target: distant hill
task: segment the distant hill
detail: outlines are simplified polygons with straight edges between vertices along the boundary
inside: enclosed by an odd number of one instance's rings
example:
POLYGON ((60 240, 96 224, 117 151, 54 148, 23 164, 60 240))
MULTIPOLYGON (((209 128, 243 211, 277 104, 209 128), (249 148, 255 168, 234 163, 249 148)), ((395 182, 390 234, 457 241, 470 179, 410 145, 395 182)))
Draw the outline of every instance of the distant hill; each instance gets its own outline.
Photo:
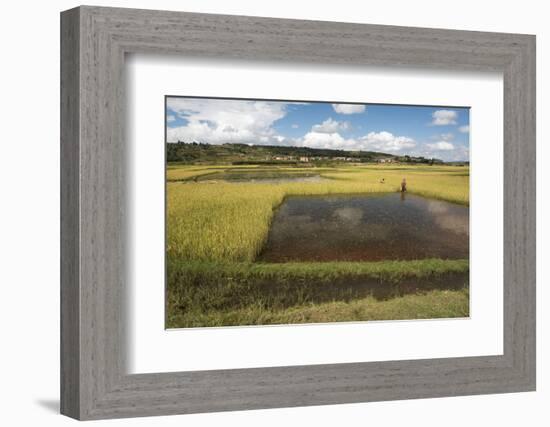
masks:
POLYGON ((166 144, 166 156, 167 162, 174 162, 190 164, 205 164, 214 163, 237 164, 287 164, 310 163, 347 162, 381 162, 432 163, 444 163, 440 160, 409 156, 397 156, 385 153, 370 151, 356 151, 320 149, 305 147, 234 144, 229 143, 218 145, 194 142, 190 143, 179 142, 166 144))

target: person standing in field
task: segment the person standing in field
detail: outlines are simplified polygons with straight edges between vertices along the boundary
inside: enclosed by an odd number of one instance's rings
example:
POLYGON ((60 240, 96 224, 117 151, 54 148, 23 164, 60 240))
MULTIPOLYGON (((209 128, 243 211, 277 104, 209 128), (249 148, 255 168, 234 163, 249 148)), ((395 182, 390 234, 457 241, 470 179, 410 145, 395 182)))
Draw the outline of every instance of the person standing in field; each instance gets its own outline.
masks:
POLYGON ((401 192, 406 192, 407 190, 407 185, 406 180, 404 177, 401 183, 401 192))

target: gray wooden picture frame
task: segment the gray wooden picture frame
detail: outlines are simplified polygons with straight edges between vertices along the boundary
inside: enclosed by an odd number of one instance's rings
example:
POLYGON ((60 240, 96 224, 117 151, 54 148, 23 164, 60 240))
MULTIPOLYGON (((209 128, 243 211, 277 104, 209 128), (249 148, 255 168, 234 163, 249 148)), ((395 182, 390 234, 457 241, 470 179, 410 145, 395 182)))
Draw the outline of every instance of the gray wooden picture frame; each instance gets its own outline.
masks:
POLYGON ((283 407, 525 391, 535 390, 535 36, 508 34, 232 16, 80 6, 61 13, 61 413, 81 420, 283 407), (455 358, 145 374, 126 374, 125 282, 127 277, 125 212, 126 208, 124 54, 137 52, 220 58, 253 59, 353 66, 362 65, 407 66, 454 70, 486 70, 504 73, 504 318, 503 355, 455 358))

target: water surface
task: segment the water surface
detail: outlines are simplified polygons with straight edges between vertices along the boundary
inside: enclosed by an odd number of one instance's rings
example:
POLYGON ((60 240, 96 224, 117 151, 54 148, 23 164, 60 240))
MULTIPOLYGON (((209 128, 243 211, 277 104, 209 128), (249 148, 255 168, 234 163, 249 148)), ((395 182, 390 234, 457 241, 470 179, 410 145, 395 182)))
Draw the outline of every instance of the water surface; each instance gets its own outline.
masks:
POLYGON ((318 173, 298 171, 269 171, 262 170, 258 171, 228 171, 212 173, 198 177, 197 181, 223 181, 241 183, 273 183, 296 182, 318 182, 324 180, 318 173))
POLYGON ((408 260, 429 258, 460 259, 469 257, 469 207, 404 193, 391 193, 379 195, 290 197, 285 200, 274 216, 267 242, 259 256, 259 260, 269 262, 346 260, 351 261, 408 260))

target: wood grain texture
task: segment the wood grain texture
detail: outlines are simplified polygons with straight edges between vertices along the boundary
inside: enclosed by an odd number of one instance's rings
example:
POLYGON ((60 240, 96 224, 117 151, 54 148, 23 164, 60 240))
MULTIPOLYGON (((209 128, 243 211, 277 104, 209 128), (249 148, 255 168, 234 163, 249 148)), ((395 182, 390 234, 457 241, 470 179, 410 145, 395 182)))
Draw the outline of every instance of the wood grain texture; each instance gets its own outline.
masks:
POLYGON ((62 413, 77 419, 95 419, 282 407, 535 390, 535 36, 431 29, 125 9, 82 7, 62 13, 62 305, 62 413), (504 76, 504 153, 505 157, 504 240, 504 355, 497 356, 381 362, 128 375, 125 366, 126 349, 125 298, 129 274, 126 259, 128 237, 126 220, 127 143, 124 136, 125 102, 124 55, 128 53, 176 54, 193 57, 272 61, 352 67, 375 65, 463 70, 501 71, 504 76))
POLYGON ((79 255, 79 144, 79 78, 79 10, 72 10, 65 13, 61 21, 61 76, 62 99, 60 115, 62 124, 60 132, 61 140, 60 154, 61 172, 61 204, 60 208, 61 218, 61 267, 61 337, 60 341, 61 367, 60 373, 61 399, 61 412, 76 418, 80 413, 80 383, 79 379, 80 365, 79 326, 80 322, 79 255))

